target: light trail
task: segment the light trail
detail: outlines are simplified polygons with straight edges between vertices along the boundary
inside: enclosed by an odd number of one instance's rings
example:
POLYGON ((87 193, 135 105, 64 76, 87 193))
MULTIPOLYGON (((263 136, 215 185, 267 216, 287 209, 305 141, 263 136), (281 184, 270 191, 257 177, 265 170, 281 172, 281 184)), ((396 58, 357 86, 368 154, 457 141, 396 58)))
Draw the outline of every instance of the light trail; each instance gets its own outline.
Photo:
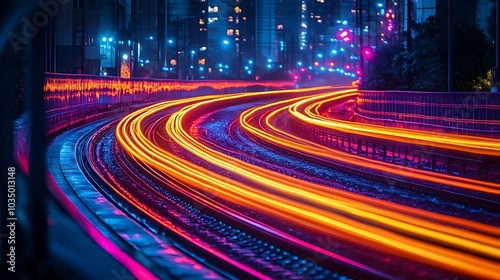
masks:
POLYGON ((320 96, 316 96, 299 101, 289 108, 290 113, 307 124, 330 129, 343 132, 395 141, 436 147, 482 155, 500 156, 500 141, 497 139, 483 137, 435 132, 430 132, 397 128, 339 120, 321 116, 318 108, 327 107, 329 103, 336 100, 337 94, 333 93, 320 96), (305 108, 303 111, 299 108, 305 108))
MULTIPOLYGON (((304 101, 293 100, 294 104, 289 106, 284 105, 279 108, 273 108, 278 105, 291 103, 286 101, 273 103, 250 109, 241 114, 240 122, 246 130, 263 140, 285 147, 291 147, 296 150, 308 154, 350 164, 357 166, 408 178, 426 181, 466 189, 487 193, 495 195, 500 195, 500 184, 444 174, 402 166, 395 168, 394 164, 347 153, 327 147, 291 134, 273 125, 273 118, 278 118, 278 114, 286 110, 290 111, 294 115, 303 115, 297 112, 297 103, 304 101), (259 114, 263 114, 268 113, 264 120, 265 124, 259 124, 259 127, 252 126, 249 122, 256 114, 259 118, 264 118, 259 114), (264 131, 267 127, 272 133, 264 131)), ((350 91, 346 92, 341 92, 333 99, 342 99, 351 97, 356 94, 350 91)), ((306 99, 321 98, 321 95, 308 98, 306 99)))
MULTIPOLYGON (((255 98, 290 93, 314 94, 313 91, 287 91, 204 97, 161 103, 135 112, 123 119, 118 126, 116 134, 118 140, 125 150, 136 159, 200 191, 208 191, 226 200, 285 220, 328 233, 335 232, 355 242, 362 240, 366 244, 379 249, 398 253, 405 257, 413 258, 425 263, 472 276, 490 278, 495 275, 499 268, 497 261, 500 255, 498 228, 466 220, 428 212, 374 199, 344 191, 336 190, 254 166, 245 162, 220 153, 202 144, 186 131, 191 121, 208 110, 212 110, 237 102, 246 102, 255 98), (165 110, 178 105, 185 105, 170 117, 165 125, 168 136, 179 145, 204 160, 245 178, 254 184, 249 186, 198 166, 171 153, 155 145, 145 134, 143 125, 145 118, 151 118, 165 110), (431 219, 445 224, 434 223, 426 219, 431 219), (465 225, 472 230, 459 229, 465 225)), ((242 114, 241 118, 243 126, 261 137, 285 147, 300 150, 307 142, 296 143, 290 140, 277 137, 251 126, 248 122, 258 110, 253 109, 242 114)), ((266 110, 273 106, 292 103, 304 98, 301 97, 264 106, 266 110)), ((307 149, 317 149, 318 144, 307 149)), ((269 118, 265 119, 269 126, 269 118)))

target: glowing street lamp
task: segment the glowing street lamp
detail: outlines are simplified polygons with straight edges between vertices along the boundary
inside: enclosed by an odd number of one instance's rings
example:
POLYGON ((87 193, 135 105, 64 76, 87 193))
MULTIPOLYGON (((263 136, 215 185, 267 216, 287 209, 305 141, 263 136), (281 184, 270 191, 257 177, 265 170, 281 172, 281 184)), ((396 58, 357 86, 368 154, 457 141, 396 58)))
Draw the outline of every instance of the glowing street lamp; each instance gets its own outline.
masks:
POLYGON ((365 59, 367 59, 367 60, 372 58, 373 56, 373 52, 371 47, 366 47, 362 50, 362 54, 365 59))

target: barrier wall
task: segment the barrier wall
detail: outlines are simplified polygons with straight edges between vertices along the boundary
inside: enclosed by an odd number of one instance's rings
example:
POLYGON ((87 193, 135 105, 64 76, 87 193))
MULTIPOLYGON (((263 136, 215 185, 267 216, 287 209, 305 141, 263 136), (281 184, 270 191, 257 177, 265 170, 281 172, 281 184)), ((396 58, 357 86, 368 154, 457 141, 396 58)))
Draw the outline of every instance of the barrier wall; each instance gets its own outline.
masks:
POLYGON ((383 125, 445 132, 496 137, 500 136, 500 94, 488 92, 425 92, 403 91, 361 91, 356 101, 355 113, 358 121, 383 125))
MULTIPOLYGON (((190 81, 148 79, 135 78, 131 79, 125 79, 117 77, 45 73, 44 95, 46 115, 46 135, 52 137, 65 129, 111 115, 123 110, 132 105, 164 100, 210 94, 231 93, 251 91, 258 91, 289 88, 295 87, 295 82, 291 81, 204 81, 198 80, 190 81)), ((16 120, 14 133, 15 151, 15 156, 19 165, 24 172, 28 173, 29 128, 26 113, 16 120)))
POLYGON ((46 74, 44 89, 45 106, 47 114, 47 133, 50 135, 64 128, 104 116, 111 111, 136 104, 179 98, 208 94, 231 93, 249 91, 280 89, 294 87, 295 83, 291 81, 208 81, 198 80, 190 81, 147 79, 136 78, 132 79, 126 79, 115 77, 63 74, 46 74))
POLYGON ((190 96, 211 93, 229 93, 243 91, 276 89, 291 88, 295 86, 295 82, 291 81, 222 81, 200 80, 181 81, 177 80, 142 79, 141 78, 127 79, 116 77, 95 76, 87 75, 55 74, 46 74, 45 85, 44 85, 46 109, 48 113, 61 109, 65 110, 69 108, 74 107, 97 104, 107 104, 132 103, 153 101, 173 97, 182 97, 178 94, 183 94, 190 96))

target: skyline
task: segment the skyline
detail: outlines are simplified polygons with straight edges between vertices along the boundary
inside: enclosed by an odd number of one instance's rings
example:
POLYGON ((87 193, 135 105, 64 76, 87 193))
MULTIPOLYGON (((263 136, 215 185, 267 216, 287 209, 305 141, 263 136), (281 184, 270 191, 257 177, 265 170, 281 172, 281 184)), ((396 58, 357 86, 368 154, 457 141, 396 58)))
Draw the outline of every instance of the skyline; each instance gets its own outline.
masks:
MULTIPOLYGON (((356 69, 363 66, 362 52, 368 48, 374 50, 385 44, 393 44, 404 39, 403 32, 407 27, 409 8, 416 23, 432 14, 443 16, 443 4, 438 1, 418 1, 412 6, 394 1, 322 1, 317 0, 271 1, 221 1, 200 0, 194 1, 159 0, 137 1, 112 1, 80 0, 61 7, 49 39, 52 43, 50 72, 67 73, 82 73, 81 66, 85 63, 86 74, 118 76, 116 65, 120 65, 125 55, 132 76, 183 79, 198 78, 219 79, 255 79, 262 76, 287 79, 300 73, 301 68, 316 74, 341 71, 356 78, 356 69), (346 38, 339 35, 346 32, 350 35, 346 38), (86 27, 84 41, 82 25, 86 27), (82 9, 83 2, 87 4, 86 9, 82 9), (84 48, 87 55, 82 56, 84 48)), ((479 25, 484 26, 484 14, 492 4, 488 1, 479 1, 476 6, 474 20, 479 25)))

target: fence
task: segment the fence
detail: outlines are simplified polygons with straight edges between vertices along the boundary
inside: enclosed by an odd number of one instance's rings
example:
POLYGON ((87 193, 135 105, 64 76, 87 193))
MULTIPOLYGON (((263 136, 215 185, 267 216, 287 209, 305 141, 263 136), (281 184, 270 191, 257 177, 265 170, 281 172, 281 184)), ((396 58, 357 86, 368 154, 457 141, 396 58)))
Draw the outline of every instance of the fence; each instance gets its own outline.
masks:
POLYGON ((361 91, 356 101, 355 113, 358 121, 383 125, 428 130, 439 132, 457 133, 461 134, 494 137, 500 137, 500 94, 488 92, 424 92, 402 91, 361 91))
MULTIPOLYGON (((291 88, 295 87, 295 83, 291 81, 190 81, 147 79, 136 78, 132 79, 86 75, 60 74, 45 74, 44 95, 46 118, 46 135, 51 136, 62 130, 110 115, 131 105, 170 99, 195 96, 207 94, 232 93, 240 92, 291 88)), ((16 159, 23 171, 28 172, 28 128, 25 116, 17 120, 14 134, 16 150, 16 159)))
POLYGON ((46 74, 44 89, 45 93, 44 97, 46 109, 48 113, 58 110, 65 110, 75 107, 98 104, 111 104, 132 103, 153 101, 168 98, 199 95, 209 93, 228 93, 242 91, 290 88, 295 86, 295 82, 289 81, 205 81, 192 80, 190 81, 147 79, 136 78, 132 79, 126 79, 114 77, 83 75, 59 74, 46 74))

